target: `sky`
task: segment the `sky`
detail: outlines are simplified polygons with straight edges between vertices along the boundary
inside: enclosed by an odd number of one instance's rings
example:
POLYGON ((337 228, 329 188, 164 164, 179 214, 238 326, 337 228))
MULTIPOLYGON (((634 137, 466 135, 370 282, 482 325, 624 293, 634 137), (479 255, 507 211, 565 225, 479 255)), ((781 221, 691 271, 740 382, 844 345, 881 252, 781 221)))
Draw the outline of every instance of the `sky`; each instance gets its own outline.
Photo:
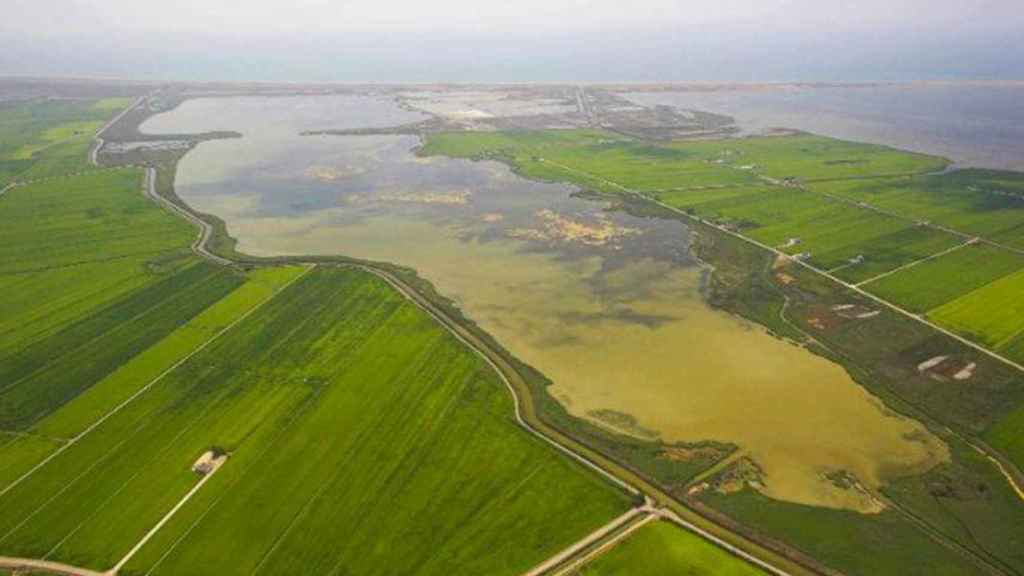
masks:
POLYGON ((0 74, 108 76, 155 79, 375 82, 674 81, 855 81, 937 79, 1024 79, 1024 65, 1019 30, 1024 29, 1024 13, 1019 0, 676 0, 419 0, 2 0, 4 17, 0 22, 0 74))

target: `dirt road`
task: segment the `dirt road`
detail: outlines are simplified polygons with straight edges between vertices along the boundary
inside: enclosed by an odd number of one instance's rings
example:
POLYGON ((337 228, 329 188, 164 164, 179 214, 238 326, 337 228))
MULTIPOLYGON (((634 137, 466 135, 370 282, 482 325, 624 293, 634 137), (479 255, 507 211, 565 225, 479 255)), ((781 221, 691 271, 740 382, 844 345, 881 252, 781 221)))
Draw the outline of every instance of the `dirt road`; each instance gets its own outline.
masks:
POLYGON ((43 572, 63 575, 68 576, 106 576, 105 573, 66 564, 42 560, 0 556, 0 569, 16 572, 22 571, 27 572, 43 572))
POLYGON ((191 248, 194 252, 203 257, 222 265, 233 265, 234 262, 211 253, 207 250, 206 245, 213 233, 213 228, 207 222, 160 195, 156 191, 156 168, 148 167, 145 174, 145 192, 148 197, 171 212, 184 218, 200 229, 200 233, 193 243, 191 248))
POLYGON ((589 534, 584 538, 571 545, 527 572, 522 576, 542 576, 550 573, 564 563, 584 550, 605 538, 616 530, 641 516, 648 516, 644 519, 653 517, 638 508, 634 508, 589 534))

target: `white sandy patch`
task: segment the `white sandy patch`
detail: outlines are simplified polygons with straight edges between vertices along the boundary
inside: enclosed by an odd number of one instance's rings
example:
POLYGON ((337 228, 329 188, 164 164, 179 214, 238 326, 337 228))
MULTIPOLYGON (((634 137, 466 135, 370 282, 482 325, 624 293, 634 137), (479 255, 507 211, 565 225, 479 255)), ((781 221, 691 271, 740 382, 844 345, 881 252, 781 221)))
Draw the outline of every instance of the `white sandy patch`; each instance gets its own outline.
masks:
POLYGON ((959 371, 953 376, 954 379, 959 381, 966 380, 972 377, 977 363, 971 362, 959 371))
POLYGON ((923 372, 929 369, 933 368, 937 366, 946 360, 949 356, 943 355, 934 357, 919 364, 917 368, 919 372, 923 372))

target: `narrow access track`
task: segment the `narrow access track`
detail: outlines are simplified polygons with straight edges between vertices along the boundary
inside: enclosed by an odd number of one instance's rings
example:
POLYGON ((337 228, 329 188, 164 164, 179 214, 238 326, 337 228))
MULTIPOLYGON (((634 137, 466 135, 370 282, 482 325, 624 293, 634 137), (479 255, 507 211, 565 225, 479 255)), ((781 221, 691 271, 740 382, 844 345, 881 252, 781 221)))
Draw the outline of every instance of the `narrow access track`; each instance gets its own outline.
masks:
MULTIPOLYGON (((936 259, 966 247, 977 243, 979 238, 972 238, 963 243, 957 245, 950 248, 914 261, 908 263, 891 270, 854 284, 859 287, 919 265, 936 259)), ((828 272, 833 273, 838 269, 833 269, 828 272)))
POLYGON ((656 517, 637 507, 619 516, 553 556, 549 558, 527 572, 522 576, 543 576, 547 574, 560 574, 563 570, 556 571, 559 567, 591 546, 599 542, 620 528, 640 517, 646 516, 641 522, 656 517))
POLYGON ((638 521, 632 523, 625 528, 589 549, 570 559, 565 563, 549 573, 550 576, 566 576, 573 573, 573 571, 589 563, 602 554, 613 548, 643 526, 658 519, 659 516, 652 514, 646 514, 638 521))
POLYGON ((116 575, 121 568, 128 563, 135 554, 183 507, 203 486, 207 481, 211 479, 224 462, 224 459, 216 460, 213 468, 204 474, 201 480, 187 493, 178 502, 157 524, 153 526, 147 534, 110 570, 106 574, 110 576, 116 575))
POLYGON ((62 575, 63 576, 106 576, 105 573, 67 564, 43 560, 0 556, 0 569, 11 571, 15 573, 26 572, 30 573, 37 572, 42 572, 62 575))

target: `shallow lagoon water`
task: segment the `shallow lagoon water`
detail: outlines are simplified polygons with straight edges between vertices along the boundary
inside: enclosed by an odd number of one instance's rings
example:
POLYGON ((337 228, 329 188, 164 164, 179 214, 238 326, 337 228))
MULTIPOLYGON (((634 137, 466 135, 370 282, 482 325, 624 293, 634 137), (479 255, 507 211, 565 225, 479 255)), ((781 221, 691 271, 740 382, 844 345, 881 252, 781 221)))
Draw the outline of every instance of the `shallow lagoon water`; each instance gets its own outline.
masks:
MULTIPOLYGON (((861 492, 836 488, 824 475, 841 469, 853 473, 867 486, 878 487, 887 475, 919 472, 948 457, 945 446, 917 423, 891 414, 837 365, 770 336, 763 329, 707 306, 699 290, 706 271, 688 252, 689 230, 678 221, 639 218, 611 211, 605 203, 575 196, 573 187, 524 180, 499 163, 416 157, 417 138, 405 136, 303 137, 297 133, 310 127, 277 98, 263 105, 245 98, 243 115, 231 99, 190 101, 142 126, 147 131, 234 129, 245 134, 241 139, 205 142, 184 158, 179 167, 177 193, 197 209, 223 217, 242 251, 258 255, 342 254, 412 266, 520 359, 539 369, 554 382, 551 391, 573 414, 613 427, 599 417, 603 410, 632 416, 636 424, 623 432, 675 441, 717 440, 736 443, 764 469, 768 496, 803 503, 870 511, 877 505, 861 492), (206 125, 200 116, 216 119, 206 125)), ((384 100, 365 105, 375 113, 358 117, 360 107, 311 97, 300 100, 324 129, 367 121, 395 122, 384 100)))

